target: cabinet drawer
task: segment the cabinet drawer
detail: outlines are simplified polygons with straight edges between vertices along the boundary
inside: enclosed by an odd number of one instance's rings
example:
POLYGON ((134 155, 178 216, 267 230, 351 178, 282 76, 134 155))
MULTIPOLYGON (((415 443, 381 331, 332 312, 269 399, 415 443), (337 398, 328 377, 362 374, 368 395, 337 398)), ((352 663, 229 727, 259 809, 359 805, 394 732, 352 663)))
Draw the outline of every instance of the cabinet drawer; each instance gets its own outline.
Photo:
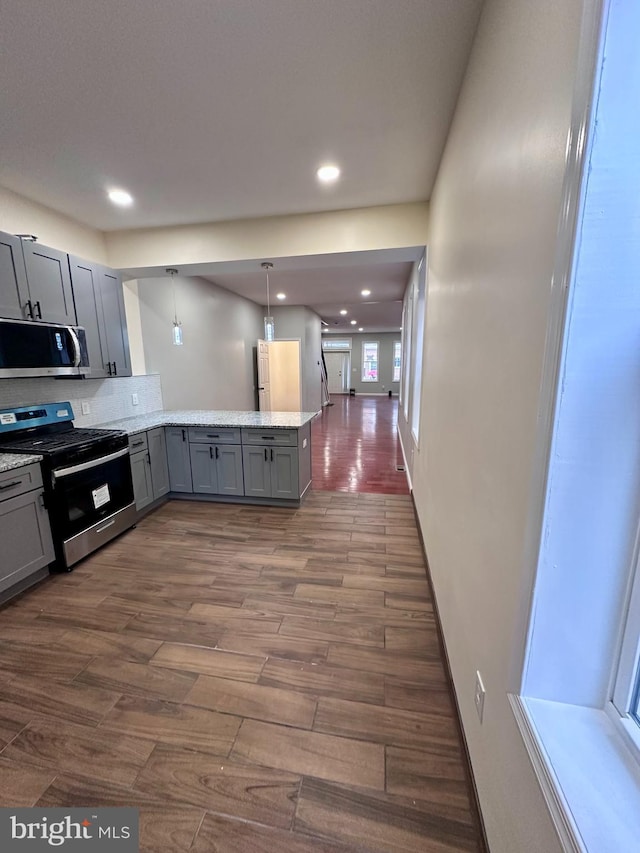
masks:
POLYGON ((128 437, 129 445, 129 449, 132 455, 148 448, 147 433, 145 432, 141 432, 128 437))
POLYGON ((14 497, 42 486, 42 475, 40 465, 37 463, 27 466, 0 473, 0 501, 5 499, 14 497))
POLYGON ((240 444, 240 428, 219 428, 189 427, 189 442, 194 443, 235 444, 240 444))
POLYGON ((295 429, 274 429, 244 428, 242 431, 242 444, 278 446, 297 446, 297 437, 298 431, 295 429))

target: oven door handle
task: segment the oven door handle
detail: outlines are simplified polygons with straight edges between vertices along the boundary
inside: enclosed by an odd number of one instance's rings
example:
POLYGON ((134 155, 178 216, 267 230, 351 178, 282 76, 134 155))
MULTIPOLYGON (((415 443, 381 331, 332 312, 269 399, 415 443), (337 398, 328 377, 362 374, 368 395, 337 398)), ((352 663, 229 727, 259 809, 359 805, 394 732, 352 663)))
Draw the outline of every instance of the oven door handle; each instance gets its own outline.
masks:
POLYGON ((129 455, 128 447, 121 450, 99 458, 65 468, 55 469, 52 473, 53 479, 56 480, 67 476, 94 468, 111 461, 129 455))
POLYGON ((79 367, 81 363, 81 350, 79 341, 74 329, 71 327, 67 327, 73 345, 74 351, 74 367, 79 367))

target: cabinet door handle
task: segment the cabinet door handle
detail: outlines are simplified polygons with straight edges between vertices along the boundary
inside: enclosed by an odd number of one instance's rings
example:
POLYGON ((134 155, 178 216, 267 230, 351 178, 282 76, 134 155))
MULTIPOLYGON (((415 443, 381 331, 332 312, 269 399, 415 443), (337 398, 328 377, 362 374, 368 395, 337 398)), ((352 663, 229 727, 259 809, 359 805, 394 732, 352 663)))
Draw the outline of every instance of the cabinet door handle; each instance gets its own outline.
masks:
POLYGON ((216 445, 215 452, 216 459, 219 459, 219 449, 216 445))
POLYGON ((273 462, 274 458, 274 453, 272 448, 271 450, 271 462, 273 462))
POLYGON ((265 457, 265 461, 268 461, 268 451, 266 447, 264 450, 265 457))
POLYGON ((132 443, 132 447, 136 447, 141 446, 144 444, 144 440, 140 440, 132 443))
POLYGON ((211 438, 219 438, 219 434, 206 434, 206 437, 211 438))
POLYGON ((20 485, 22 481, 12 481, 12 482, 0 485, 0 490, 5 490, 11 488, 13 488, 20 485))
POLYGON ((213 459, 213 447, 211 446, 209 446, 209 450, 210 458, 213 459))
POLYGON ((182 429, 182 440, 183 442, 186 441, 186 434, 185 429, 182 429))
POLYGON ((37 311, 38 317, 36 318, 41 319, 42 319, 42 315, 40 301, 36 301, 35 303, 35 307, 37 311))
POLYGON ((261 436, 262 440, 274 441, 275 440, 275 436, 263 436, 265 435, 261 436))
POLYGON ((117 375, 117 366, 115 360, 113 363, 113 372, 116 377, 117 375))
POLYGON ((111 362, 107 362, 108 375, 111 376, 112 376, 111 362))
POLYGON ((27 313, 28 318, 30 319, 34 319, 33 308, 33 306, 31 300, 27 300, 25 306, 27 313))

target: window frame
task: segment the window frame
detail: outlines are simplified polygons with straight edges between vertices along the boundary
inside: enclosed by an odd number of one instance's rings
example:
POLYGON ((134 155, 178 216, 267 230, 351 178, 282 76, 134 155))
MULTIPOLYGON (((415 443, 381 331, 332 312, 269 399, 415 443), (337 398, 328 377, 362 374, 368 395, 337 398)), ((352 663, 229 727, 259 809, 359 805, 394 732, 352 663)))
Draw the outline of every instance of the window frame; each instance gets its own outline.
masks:
POLYGON ((379 355, 380 353, 380 341, 367 341, 363 340, 362 345, 361 377, 361 382, 374 383, 379 383, 380 379, 379 375, 380 363, 379 355), (365 376, 365 365, 367 361, 365 357, 365 351, 367 346, 375 346, 376 350, 375 369, 377 378, 373 379, 365 376))
POLYGON ((401 340, 393 341, 392 352, 392 382, 400 382, 402 373, 402 344, 401 340), (396 358, 399 363, 396 368, 396 358), (398 356, 396 357, 396 350, 398 352, 398 356), (396 375, 396 370, 397 372, 397 378, 396 375))

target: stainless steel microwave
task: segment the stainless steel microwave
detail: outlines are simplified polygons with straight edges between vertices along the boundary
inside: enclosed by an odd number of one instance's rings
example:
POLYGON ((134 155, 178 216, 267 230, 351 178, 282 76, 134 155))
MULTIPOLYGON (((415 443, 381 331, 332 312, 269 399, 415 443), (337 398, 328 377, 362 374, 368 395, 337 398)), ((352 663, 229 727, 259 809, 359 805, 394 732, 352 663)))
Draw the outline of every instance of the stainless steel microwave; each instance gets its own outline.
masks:
POLYGON ((6 319, 0 319, 0 378, 37 377, 85 376, 90 374, 90 369, 84 328, 80 327, 6 319))

